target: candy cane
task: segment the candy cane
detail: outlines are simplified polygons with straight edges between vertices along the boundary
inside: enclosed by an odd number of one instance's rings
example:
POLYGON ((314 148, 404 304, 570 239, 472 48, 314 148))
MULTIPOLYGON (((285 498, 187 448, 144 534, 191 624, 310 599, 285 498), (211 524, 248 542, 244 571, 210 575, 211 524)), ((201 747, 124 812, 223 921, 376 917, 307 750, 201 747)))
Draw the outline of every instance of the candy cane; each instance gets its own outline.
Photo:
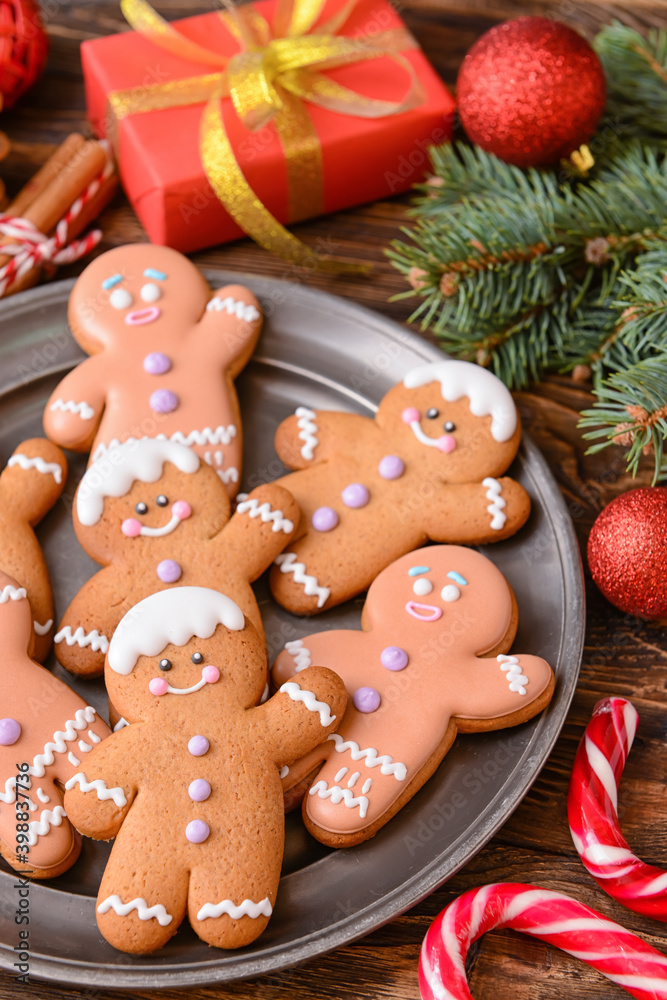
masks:
POLYGON ((555 946, 584 961, 640 1000, 667 1000, 667 958, 629 931, 568 896, 541 888, 515 883, 499 883, 469 891, 450 904, 433 922, 423 942, 419 967, 420 992, 423 1000, 472 1000, 465 972, 465 958, 470 945, 484 933, 495 928, 513 928, 555 946))
POLYGON ((617 790, 636 730, 638 715, 631 703, 621 698, 607 698, 597 703, 576 755, 569 791, 568 816, 572 838, 583 863, 599 886, 628 909, 667 922, 667 871, 645 864, 631 851, 620 829, 617 811, 617 790))

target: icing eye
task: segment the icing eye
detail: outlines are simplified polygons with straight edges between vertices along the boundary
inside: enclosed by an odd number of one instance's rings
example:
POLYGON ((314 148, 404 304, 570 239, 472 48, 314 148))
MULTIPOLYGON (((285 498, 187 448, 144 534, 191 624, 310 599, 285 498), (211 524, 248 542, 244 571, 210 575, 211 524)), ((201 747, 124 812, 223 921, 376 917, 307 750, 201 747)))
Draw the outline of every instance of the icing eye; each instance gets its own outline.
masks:
POLYGON ((109 302, 113 308, 119 310, 129 308, 133 303, 133 297, 127 289, 121 288, 114 288, 109 297, 109 302))
POLYGON ((135 508, 135 512, 138 514, 143 515, 147 513, 148 508, 146 503, 141 501, 136 504, 135 508))
POLYGON ((199 652, 195 652, 192 656, 191 658, 193 663, 198 664, 202 663, 204 658, 203 659, 203 655, 199 652))
POLYGON ((162 291, 160 287, 154 283, 150 282, 142 286, 140 290, 140 296, 143 301, 150 303, 158 301, 162 295, 162 291))
POLYGON ((172 669, 172 664, 170 660, 166 658, 159 660, 159 669, 166 672, 172 669))
POLYGON ((431 593, 433 589, 433 585, 427 578, 418 578, 413 585, 413 592, 418 596, 425 596, 431 593))
POLYGON ((439 412, 437 408, 432 407, 427 410, 426 415, 427 418, 432 420, 437 418, 439 416, 439 412))
POLYGON ((161 494, 156 497, 156 502, 158 506, 163 507, 167 506, 168 502, 168 498, 165 495, 161 494))
POLYGON ((451 421, 447 421, 444 425, 444 429, 446 433, 451 433, 456 430, 456 425, 451 421))
POLYGON ((453 584, 448 584, 441 591, 441 598, 446 602, 453 602, 458 600, 461 596, 461 592, 457 586, 453 584))

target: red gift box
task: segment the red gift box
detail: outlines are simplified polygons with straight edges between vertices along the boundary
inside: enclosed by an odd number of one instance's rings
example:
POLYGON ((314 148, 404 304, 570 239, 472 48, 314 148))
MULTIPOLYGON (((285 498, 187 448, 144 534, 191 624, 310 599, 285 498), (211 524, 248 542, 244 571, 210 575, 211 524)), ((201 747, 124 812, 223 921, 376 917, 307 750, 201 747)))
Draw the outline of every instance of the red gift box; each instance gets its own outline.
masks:
MULTIPOLYGON (((116 142, 122 183, 151 240, 187 252, 237 238, 244 234, 216 196, 204 172, 198 147, 203 104, 199 103, 127 115, 118 122, 116 142)), ((427 146, 450 139, 453 121, 454 100, 419 48, 406 49, 400 56, 412 66, 425 94, 421 105, 399 114, 370 119, 330 111, 309 102, 305 103, 321 146, 323 166, 322 208, 325 214, 405 190, 423 177, 428 165, 427 146)), ((137 93, 216 70, 167 51, 135 31, 84 42, 81 48, 89 117, 99 135, 107 134, 109 94, 134 88, 137 93)), ((288 176, 284 152, 272 122, 251 133, 239 119, 228 97, 221 101, 222 118, 237 161, 247 181, 267 209, 282 223, 297 221, 289 216, 288 176)), ((384 101, 401 102, 409 85, 408 73, 387 55, 328 70, 326 76, 356 93, 384 101)), ((209 50, 227 57, 239 52, 239 44, 217 12, 173 22, 179 33, 209 50)), ((354 38, 366 38, 405 26, 387 0, 364 0, 352 13, 339 34, 354 38)), ((278 0, 262 0, 255 6, 271 25, 278 0)), ((342 6, 340 0, 331 0, 323 14, 328 18, 342 6)))

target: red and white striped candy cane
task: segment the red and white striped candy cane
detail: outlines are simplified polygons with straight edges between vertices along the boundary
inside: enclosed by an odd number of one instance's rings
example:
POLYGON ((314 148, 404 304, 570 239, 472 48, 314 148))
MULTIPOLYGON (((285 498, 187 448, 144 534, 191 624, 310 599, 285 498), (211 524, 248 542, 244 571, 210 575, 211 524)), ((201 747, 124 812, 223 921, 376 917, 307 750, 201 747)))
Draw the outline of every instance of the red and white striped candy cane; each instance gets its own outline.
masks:
POLYGON ((465 958, 470 945, 483 934, 492 929, 512 928, 544 941, 584 961, 640 1000, 667 1000, 667 958, 629 931, 567 895, 520 883, 499 883, 472 890, 459 897, 436 918, 424 939, 419 963, 419 981, 422 1000, 472 1000, 465 972, 465 958))
POLYGON ((596 705, 577 752, 571 778, 568 803, 568 816, 572 838, 583 863, 600 887, 628 909, 667 922, 667 872, 642 862, 630 849, 620 829, 617 810, 617 790, 637 727, 638 716, 633 704, 622 698, 615 697, 601 700, 596 705))

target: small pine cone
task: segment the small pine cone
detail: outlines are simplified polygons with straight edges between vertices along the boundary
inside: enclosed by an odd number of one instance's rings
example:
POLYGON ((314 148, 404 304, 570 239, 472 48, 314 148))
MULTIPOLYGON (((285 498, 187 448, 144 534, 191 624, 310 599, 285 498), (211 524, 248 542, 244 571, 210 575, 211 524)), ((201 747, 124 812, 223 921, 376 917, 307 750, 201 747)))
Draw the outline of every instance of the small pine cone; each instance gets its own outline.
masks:
POLYGON ((442 295, 446 298, 452 297, 457 294, 459 287, 459 280, 457 275, 451 272, 445 272, 442 276, 439 286, 442 295))
POLYGON ((428 282, 423 279, 428 277, 428 273, 423 269, 416 267, 411 267, 408 273, 408 281, 411 285, 413 289, 417 291, 427 286, 428 282))
POLYGON ((587 262, 595 265, 600 266, 608 262, 609 258, 608 253, 610 246, 609 241, 604 237, 598 237, 586 241, 584 255, 587 262))
POLYGON ((432 175, 426 180, 426 184, 433 187, 442 187, 444 184, 444 179, 436 175, 432 175))
POLYGON ((579 383, 586 383, 591 379, 592 371, 589 365, 583 364, 577 364, 572 371, 572 380, 579 383))

